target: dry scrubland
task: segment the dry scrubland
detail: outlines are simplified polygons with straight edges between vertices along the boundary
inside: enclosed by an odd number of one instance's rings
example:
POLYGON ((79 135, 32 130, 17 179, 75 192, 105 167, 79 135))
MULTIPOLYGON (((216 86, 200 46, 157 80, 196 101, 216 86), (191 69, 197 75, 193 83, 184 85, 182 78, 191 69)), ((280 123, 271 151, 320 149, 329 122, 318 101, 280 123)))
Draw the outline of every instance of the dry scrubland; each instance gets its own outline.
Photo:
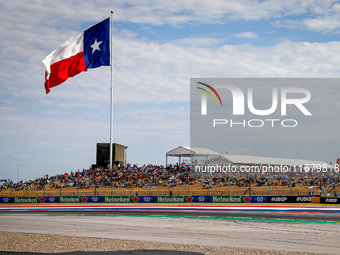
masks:
POLYGON ((168 250, 185 251, 198 252, 209 255, 241 254, 248 255, 256 254, 275 255, 293 255, 312 254, 310 253, 288 252, 283 251, 267 250, 244 248, 198 245, 177 244, 173 243, 149 242, 109 239, 78 237, 56 235, 36 234, 13 233, 5 232, 0 232, 0 238, 3 242, 0 242, 0 250, 5 251, 45 253, 53 253, 79 251, 119 251, 126 250, 168 250))

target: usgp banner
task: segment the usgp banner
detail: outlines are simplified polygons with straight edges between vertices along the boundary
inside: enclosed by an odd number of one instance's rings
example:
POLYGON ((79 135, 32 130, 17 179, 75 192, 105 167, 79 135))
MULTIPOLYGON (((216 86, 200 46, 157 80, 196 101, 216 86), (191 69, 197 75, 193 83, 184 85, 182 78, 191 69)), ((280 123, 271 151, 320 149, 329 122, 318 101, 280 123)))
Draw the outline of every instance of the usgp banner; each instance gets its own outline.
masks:
POLYGON ((320 203, 335 204, 340 204, 340 200, 339 198, 335 198, 321 197, 320 199, 320 203))
POLYGON ((271 203, 311 203, 311 196, 268 196, 268 202, 271 203))

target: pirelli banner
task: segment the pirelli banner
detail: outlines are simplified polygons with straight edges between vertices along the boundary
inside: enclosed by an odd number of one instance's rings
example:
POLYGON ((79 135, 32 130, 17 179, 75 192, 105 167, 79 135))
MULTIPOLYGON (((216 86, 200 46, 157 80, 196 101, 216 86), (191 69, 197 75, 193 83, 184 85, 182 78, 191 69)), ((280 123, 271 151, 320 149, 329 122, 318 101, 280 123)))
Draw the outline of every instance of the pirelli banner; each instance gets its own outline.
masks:
MULTIPOLYGON (((311 203, 311 196, 203 196, 205 195, 200 196, 194 195, 196 196, 68 196, 38 197, 0 197, 0 203, 311 203)), ((340 203, 337 199, 333 200, 325 201, 325 203, 340 203)))

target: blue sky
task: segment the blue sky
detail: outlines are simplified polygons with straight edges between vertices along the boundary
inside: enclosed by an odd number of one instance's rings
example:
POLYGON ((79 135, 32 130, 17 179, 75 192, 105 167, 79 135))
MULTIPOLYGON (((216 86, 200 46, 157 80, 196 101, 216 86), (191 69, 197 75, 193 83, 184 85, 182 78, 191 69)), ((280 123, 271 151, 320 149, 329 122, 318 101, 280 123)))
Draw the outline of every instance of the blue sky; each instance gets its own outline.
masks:
MULTIPOLYGON (((47 173, 51 175, 89 167, 95 162, 97 142, 109 142, 109 117, 110 67, 94 69, 70 79, 60 86, 51 89, 47 96, 44 89, 44 72, 41 61, 65 41, 104 19, 114 10, 114 141, 128 146, 128 162, 142 164, 147 163, 164 164, 166 152, 180 145, 189 145, 190 140, 189 131, 189 86, 191 77, 339 77, 340 55, 339 33, 340 21, 340 5, 338 1, 321 0, 307 1, 258 1, 252 0, 236 1, 188 1, 184 0, 154 1, 49 1, 34 0, 30 1, 11 0, 0 2, 0 39, 2 65, 0 71, 0 177, 17 180, 17 159, 20 163, 20 178, 25 180, 42 176, 47 173)), ((325 154, 314 160, 329 160, 325 154)))

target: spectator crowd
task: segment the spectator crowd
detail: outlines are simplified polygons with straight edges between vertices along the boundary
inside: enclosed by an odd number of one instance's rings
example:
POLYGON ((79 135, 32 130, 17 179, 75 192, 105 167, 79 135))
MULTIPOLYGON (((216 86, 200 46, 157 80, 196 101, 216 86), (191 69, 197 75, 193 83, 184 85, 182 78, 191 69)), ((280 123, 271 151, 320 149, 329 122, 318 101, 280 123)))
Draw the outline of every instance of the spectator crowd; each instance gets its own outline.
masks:
POLYGON ((112 186, 115 188, 143 188, 159 186, 167 186, 174 187, 180 185, 200 183, 203 189, 210 189, 214 187, 218 187, 234 185, 240 187, 248 186, 252 185, 257 186, 280 186, 295 187, 296 183, 301 183, 305 186, 311 186, 322 185, 322 187, 326 187, 335 183, 340 176, 336 173, 311 173, 302 175, 301 173, 280 174, 276 173, 274 174, 248 173, 208 174, 196 173, 190 169, 190 167, 184 164, 180 165, 170 165, 166 167, 159 165, 150 165, 141 166, 135 165, 123 165, 117 166, 112 169, 104 168, 94 168, 56 175, 52 176, 46 175, 42 177, 27 181, 20 181, 16 183, 11 182, 3 184, 0 189, 6 189, 11 188, 16 191, 28 189, 31 190, 43 190, 46 184, 51 188, 65 188, 75 186, 83 189, 107 186, 112 186))

